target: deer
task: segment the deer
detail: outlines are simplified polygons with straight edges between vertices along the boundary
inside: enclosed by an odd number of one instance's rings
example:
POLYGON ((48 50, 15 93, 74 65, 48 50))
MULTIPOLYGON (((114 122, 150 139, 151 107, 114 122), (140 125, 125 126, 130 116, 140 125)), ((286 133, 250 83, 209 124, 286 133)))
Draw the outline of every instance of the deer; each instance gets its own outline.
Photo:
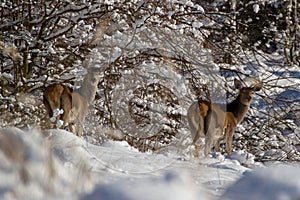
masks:
MULTIPOLYGON (((63 122, 64 120, 63 127, 64 128, 68 126, 71 132, 72 132, 76 135, 81 136, 83 129, 83 123, 88 111, 88 107, 93 103, 98 87, 98 83, 100 79, 100 69, 97 67, 91 67, 91 63, 88 62, 92 55, 90 55, 87 60, 87 72, 80 88, 73 91, 69 88, 60 83, 50 85, 46 87, 44 92, 43 99, 44 104, 49 115, 49 117, 52 117, 55 109, 60 109, 64 112, 55 119, 57 122, 60 118, 63 122)), ((111 18, 109 17, 100 22, 94 35, 90 43, 92 46, 97 45, 98 42, 103 38, 104 34, 111 32, 113 28, 109 23, 111 18)), ((1 42, 0 44, 0 51, 1 49, 1 42)))
POLYGON ((195 157, 199 157, 199 147, 196 143, 200 137, 205 138, 204 155, 207 156, 211 151, 213 145, 216 151, 220 151, 220 142, 225 139, 226 147, 226 154, 231 155, 232 151, 232 147, 233 137, 236 130, 237 125, 241 123, 249 109, 253 98, 254 94, 262 89, 263 83, 259 80, 252 78, 248 78, 245 82, 251 79, 252 84, 250 86, 244 85, 240 80, 234 79, 234 87, 240 91, 237 96, 234 100, 227 104, 222 104, 212 103, 208 100, 199 100, 192 103, 188 109, 187 113, 187 117, 190 129, 191 134, 193 138, 192 145, 196 146, 195 147, 195 157))
MULTIPOLYGON (((88 108, 92 103, 94 101, 97 90, 100 77, 100 73, 99 68, 93 67, 88 68, 81 86, 79 89, 72 91, 72 89, 68 87, 61 83, 52 84, 46 87, 43 96, 43 102, 50 118, 55 116, 56 125, 58 120, 62 120, 63 122, 62 128, 68 127, 71 132, 78 136, 81 136, 83 131, 83 123, 88 111, 88 108), (63 110, 63 113, 59 115, 54 116, 55 109, 63 110)), ((57 125, 56 128, 60 128, 57 125)))

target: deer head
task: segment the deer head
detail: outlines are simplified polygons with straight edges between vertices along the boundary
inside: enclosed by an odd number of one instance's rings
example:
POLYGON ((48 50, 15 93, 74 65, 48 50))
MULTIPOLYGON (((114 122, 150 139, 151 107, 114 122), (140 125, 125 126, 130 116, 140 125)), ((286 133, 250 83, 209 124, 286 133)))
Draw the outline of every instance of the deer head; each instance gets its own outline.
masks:
POLYGON ((244 82, 244 84, 235 78, 234 83, 236 89, 239 89, 239 95, 240 101, 243 105, 250 106, 250 104, 252 100, 255 93, 255 92, 260 91, 263 85, 261 81, 253 78, 247 78, 244 82))

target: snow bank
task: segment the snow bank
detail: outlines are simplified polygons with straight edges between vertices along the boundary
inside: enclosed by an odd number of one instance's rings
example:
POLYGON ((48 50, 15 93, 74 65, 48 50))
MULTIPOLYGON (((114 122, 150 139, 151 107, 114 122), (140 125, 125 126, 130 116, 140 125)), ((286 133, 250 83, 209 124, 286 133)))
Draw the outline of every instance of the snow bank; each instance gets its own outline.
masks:
POLYGON ((272 166, 264 169, 260 168, 252 172, 248 172, 239 180, 229 188, 221 199, 230 200, 241 200, 239 199, 248 200, 258 199, 271 200, 287 200, 300 199, 300 167, 281 164, 282 165, 272 166))
MULTIPOLYGON (((42 199, 51 197, 52 198, 72 198, 81 193, 91 190, 91 183, 88 170, 84 169, 84 161, 82 160, 80 167, 72 167, 65 162, 52 151, 51 142, 45 138, 45 135, 38 131, 30 131, 26 132, 16 128, 6 128, 4 129, 0 129, 0 173, 0 199, 42 199)), ((64 147, 61 149, 69 149, 67 143, 64 143, 64 147)), ((63 137, 65 131, 60 131, 60 133, 63 137)), ((65 133, 71 137, 75 137, 70 133, 65 133)))
POLYGON ((188 156, 184 157, 171 150, 165 155, 148 152, 143 154, 124 142, 109 141, 101 146, 93 145, 67 131, 60 130, 36 131, 25 131, 15 128, 0 129, 0 199, 70 199, 91 200, 95 199, 124 200, 132 200, 143 199, 147 200, 166 199, 185 199, 190 200, 203 199, 211 200, 220 198, 225 199, 300 199, 300 168, 286 165, 264 168, 259 167, 253 172, 244 166, 258 166, 254 161, 253 156, 240 151, 235 153, 231 156, 224 156, 218 153, 213 157, 192 158, 188 156))
POLYGON ((133 182, 132 181, 124 180, 117 181, 112 183, 103 185, 99 185, 91 194, 84 196, 81 200, 107 199, 112 200, 141 200, 139 199, 148 200, 159 200, 163 199, 182 200, 182 199, 189 200, 204 199, 208 199, 205 193, 200 191, 198 187, 197 189, 190 176, 176 173, 178 172, 170 172, 159 178, 152 178, 144 180, 139 179, 133 182))

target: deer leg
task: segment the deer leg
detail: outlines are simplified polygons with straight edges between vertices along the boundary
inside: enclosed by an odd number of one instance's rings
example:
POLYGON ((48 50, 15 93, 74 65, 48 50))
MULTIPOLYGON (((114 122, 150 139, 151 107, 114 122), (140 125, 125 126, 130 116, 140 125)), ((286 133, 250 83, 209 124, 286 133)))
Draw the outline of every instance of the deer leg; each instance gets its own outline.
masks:
POLYGON ((222 138, 221 138, 217 140, 214 146, 214 148, 216 152, 220 152, 220 143, 222 140, 222 138))
POLYGON ((225 131, 226 148, 226 151, 228 155, 231 155, 232 151, 232 147, 233 137, 235 130, 234 128, 230 126, 231 127, 227 127, 225 131))
POLYGON ((50 116, 50 121, 55 123, 53 124, 54 128, 61 128, 58 125, 58 121, 60 120, 61 116, 59 113, 56 112, 59 110, 59 107, 52 104, 54 103, 49 102, 50 112, 52 114, 48 115, 50 116), (54 119, 56 120, 53 120, 54 119))
POLYGON ((198 127, 198 130, 194 130, 195 135, 193 140, 192 145, 194 145, 195 148, 194 157, 199 157, 199 145, 197 145, 197 141, 199 140, 200 136, 199 130, 200 131, 198 127))
POLYGON ((81 136, 83 134, 83 130, 84 126, 85 118, 88 112, 88 104, 86 104, 84 103, 82 107, 83 109, 80 115, 80 122, 78 123, 81 123, 77 126, 78 130, 78 136, 81 136))
POLYGON ((227 113, 226 118, 225 133, 226 147, 226 151, 229 156, 232 152, 232 146, 233 136, 236 129, 237 123, 237 122, 233 114, 231 113, 227 113))
POLYGON ((76 121, 76 132, 74 134, 78 136, 81 136, 83 131, 83 120, 79 119, 77 120, 76 121))
POLYGON ((211 147, 213 143, 213 139, 211 134, 212 133, 208 132, 205 138, 205 147, 204 152, 205 156, 209 156, 208 155, 211 151, 211 147))
MULTIPOLYGON (((53 116, 53 108, 52 108, 50 103, 46 97, 45 96, 44 94, 43 98, 43 102, 45 106, 47 112, 49 116, 49 120, 51 121, 51 119, 53 116)), ((55 124, 54 127, 56 127, 56 121, 58 120, 55 120, 55 124)), ((53 125, 49 126, 53 128, 53 125)))
POLYGON ((198 132, 197 132, 193 140, 193 143, 191 144, 193 144, 195 148, 194 157, 199 157, 199 146, 196 144, 200 136, 199 136, 198 132))
POLYGON ((206 157, 211 151, 212 146, 213 146, 218 142, 216 141, 218 138, 218 133, 217 131, 218 127, 217 127, 215 118, 213 118, 210 122, 209 126, 206 128, 208 129, 205 137, 205 146, 204 153, 206 157))
POLYGON ((215 151, 220 152, 220 142, 225 139, 224 138, 223 130, 219 127, 218 129, 217 127, 215 138, 216 136, 214 146, 215 151))
POLYGON ((215 144, 214 147, 214 148, 216 152, 220 152, 220 142, 225 138, 222 137, 217 139, 215 144))
POLYGON ((193 140, 194 141, 191 143, 195 145, 198 140, 200 136, 197 132, 193 140))
POLYGON ((204 136, 205 135, 204 130, 204 121, 203 117, 200 116, 198 126, 196 130, 195 128, 191 131, 193 131, 195 135, 192 143, 195 147, 195 151, 194 155, 195 157, 199 157, 199 150, 200 148, 198 144, 197 146, 197 141, 199 140, 200 136, 204 136))
POLYGON ((71 132, 76 135, 78 135, 77 132, 75 125, 72 123, 73 124, 69 124, 69 126, 70 132, 71 132))
POLYGON ((195 147, 194 157, 197 157, 195 158, 199 157, 199 153, 200 149, 199 145, 195 145, 197 144, 194 145, 195 147))

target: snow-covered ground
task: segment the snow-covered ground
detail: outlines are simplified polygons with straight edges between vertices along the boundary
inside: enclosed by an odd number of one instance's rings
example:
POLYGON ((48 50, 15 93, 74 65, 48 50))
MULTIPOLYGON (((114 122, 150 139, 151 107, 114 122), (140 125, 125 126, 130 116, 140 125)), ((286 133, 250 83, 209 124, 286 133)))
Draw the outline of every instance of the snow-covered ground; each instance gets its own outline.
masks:
POLYGON ((141 153, 124 142, 109 141, 100 146, 93 145, 78 137, 64 130, 49 130, 42 133, 36 130, 26 131, 15 128, 0 129, 0 199, 80 199, 84 200, 99 199, 120 200, 151 199, 210 199, 300 199, 300 168, 290 164, 274 164, 267 166, 254 162, 252 157, 242 152, 235 152, 230 158, 217 154, 213 157, 207 157, 193 158, 189 156, 180 156, 171 150, 161 154, 151 152, 141 153))

